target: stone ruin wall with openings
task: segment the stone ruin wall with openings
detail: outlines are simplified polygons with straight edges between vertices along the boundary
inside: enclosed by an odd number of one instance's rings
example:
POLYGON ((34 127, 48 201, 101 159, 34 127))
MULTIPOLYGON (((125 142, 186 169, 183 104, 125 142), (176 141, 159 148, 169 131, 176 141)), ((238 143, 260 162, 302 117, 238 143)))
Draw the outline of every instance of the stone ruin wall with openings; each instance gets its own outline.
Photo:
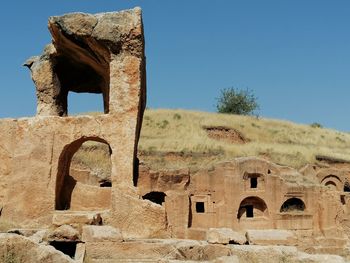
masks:
POLYGON ((37 116, 32 118, 12 119, 4 119, 0 121, 0 164, 2 220, 9 220, 25 227, 42 227, 68 220, 72 221, 91 217, 102 216, 104 223, 119 227, 134 236, 150 236, 155 232, 161 235, 165 228, 165 211, 163 207, 154 206, 139 198, 135 187, 138 163, 136 155, 137 147, 146 101, 146 78, 143 27, 140 8, 125 11, 92 15, 77 13, 50 18, 48 26, 52 36, 52 43, 46 46, 42 55, 28 59, 24 64, 29 68, 36 87, 37 103, 37 116), (70 182, 69 168, 72 156, 85 141, 102 142, 109 145, 111 152, 111 186, 108 190, 97 187, 86 186, 74 187, 70 182), (97 116, 68 116, 67 97, 69 92, 86 93, 98 93, 103 95, 105 113, 97 116), (90 204, 81 213, 79 205, 75 212, 70 209, 70 202, 80 193, 76 202, 90 204))
POLYGON ((49 27, 52 37, 52 43, 46 46, 42 55, 28 59, 25 64, 30 70, 36 87, 37 101, 37 116, 32 118, 10 119, 0 120, 0 188, 1 220, 9 220, 23 227, 35 228, 73 224, 90 224, 95 223, 113 226, 122 230, 124 237, 157 238, 175 237, 182 238, 205 239, 208 228, 231 228, 238 231, 249 229, 286 229, 314 235, 334 235, 342 237, 349 221, 349 195, 343 192, 350 173, 323 169, 317 171, 309 167, 301 172, 257 159, 239 159, 192 173, 187 170, 168 172, 153 172, 138 166, 137 147, 146 101, 146 76, 143 28, 140 8, 116 13, 90 14, 75 13, 50 18, 49 27), (108 187, 80 183, 70 172, 71 159, 80 146, 87 141, 101 142, 109 146, 111 161, 111 177, 108 187), (68 116, 68 92, 102 94, 105 114, 93 116, 68 116), (303 186, 287 183, 289 177, 296 174, 300 176, 310 176, 319 180, 319 186, 303 186), (293 206, 298 209, 296 213, 287 210, 293 206))

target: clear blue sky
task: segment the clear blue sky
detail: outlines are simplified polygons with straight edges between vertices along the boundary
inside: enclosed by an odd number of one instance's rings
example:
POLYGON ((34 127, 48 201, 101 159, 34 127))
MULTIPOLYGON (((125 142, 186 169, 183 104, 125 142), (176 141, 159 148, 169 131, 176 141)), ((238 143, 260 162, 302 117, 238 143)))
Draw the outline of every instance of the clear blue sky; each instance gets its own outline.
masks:
MULTIPOLYGON (((14 0, 2 2, 0 13, 1 34, 0 49, 1 64, 0 77, 0 117, 34 116, 36 107, 34 86, 30 78, 29 71, 20 65, 30 56, 40 54, 45 44, 50 43, 50 37, 47 27, 47 20, 49 16, 78 11, 93 13, 126 9, 139 6, 143 9, 146 43, 148 97, 147 106, 151 108, 180 108, 207 111, 215 111, 215 101, 220 89, 232 86, 240 88, 248 88, 254 91, 261 105, 260 116, 283 119, 304 123, 319 122, 325 126, 350 132, 349 112, 350 88, 350 1, 296 0, 250 0, 186 1, 146 0, 142 1, 118 0, 98 0, 22 1, 14 0)), ((86 97, 72 98, 71 112, 94 110, 102 100, 86 97)))

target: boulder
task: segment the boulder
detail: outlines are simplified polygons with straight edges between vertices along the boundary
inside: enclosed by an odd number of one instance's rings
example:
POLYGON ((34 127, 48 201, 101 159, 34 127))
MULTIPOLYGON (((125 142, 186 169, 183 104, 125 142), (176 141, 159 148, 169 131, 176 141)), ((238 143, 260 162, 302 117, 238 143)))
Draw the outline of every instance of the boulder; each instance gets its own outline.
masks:
POLYGON ((90 225, 92 226, 83 226, 82 235, 82 241, 85 242, 104 242, 108 241, 113 242, 119 242, 123 241, 123 238, 120 230, 110 226, 94 226, 90 225))
POLYGON ((76 229, 69 225, 63 225, 57 228, 48 235, 48 240, 61 241, 76 241, 80 239, 79 236, 80 236, 78 231, 76 229))
POLYGON ((34 242, 38 243, 42 243, 47 235, 48 230, 41 230, 37 232, 28 238, 34 242))
POLYGON ((56 226, 67 225, 71 225, 75 224, 82 225, 88 224, 86 225, 91 225, 96 223, 96 220, 101 218, 101 216, 99 213, 91 212, 78 212, 74 213, 58 213, 53 215, 52 223, 56 226))

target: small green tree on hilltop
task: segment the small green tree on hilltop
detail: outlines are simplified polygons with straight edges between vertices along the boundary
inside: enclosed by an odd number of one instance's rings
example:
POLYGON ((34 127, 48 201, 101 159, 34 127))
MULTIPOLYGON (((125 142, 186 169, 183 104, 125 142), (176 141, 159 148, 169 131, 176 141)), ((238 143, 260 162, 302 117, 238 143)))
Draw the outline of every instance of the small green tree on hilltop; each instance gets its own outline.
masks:
POLYGON ((247 89, 241 90, 230 87, 232 88, 226 88, 221 90, 220 96, 217 100, 217 105, 216 105, 218 113, 223 113, 243 115, 252 115, 255 111, 259 109, 259 104, 258 106, 257 98, 251 90, 247 89))

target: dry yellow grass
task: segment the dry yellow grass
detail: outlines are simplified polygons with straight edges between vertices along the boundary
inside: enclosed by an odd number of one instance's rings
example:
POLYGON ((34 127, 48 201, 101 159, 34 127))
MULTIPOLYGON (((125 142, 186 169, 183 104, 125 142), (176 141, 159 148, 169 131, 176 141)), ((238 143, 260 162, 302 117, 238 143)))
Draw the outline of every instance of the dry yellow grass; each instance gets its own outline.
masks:
MULTIPOLYGON (((161 109, 155 110, 149 109, 145 111, 139 146, 139 154, 141 161, 155 169, 182 168, 187 167, 196 169, 209 166, 217 162, 231 159, 236 157, 257 156, 266 158, 278 164, 299 168, 307 164, 316 162, 315 155, 323 155, 346 160, 350 160, 350 134, 329 129, 321 128, 314 128, 309 125, 302 125, 286 121, 254 117, 182 110, 175 110, 161 109), (203 128, 205 126, 224 126, 239 131, 249 142, 245 144, 235 144, 210 138, 203 128)), ((110 161, 108 147, 103 144, 87 141, 75 155, 73 159, 74 164, 90 170, 101 178, 107 178, 110 173, 110 161)))
POLYGON ((308 163, 316 163, 315 155, 322 155, 343 159, 350 160, 350 134, 329 129, 321 128, 314 128, 309 125, 301 125, 286 121, 261 118, 250 116, 243 116, 192 111, 159 109, 160 110, 146 110, 139 145, 143 161, 155 168, 177 168, 189 166, 197 168, 210 165, 215 162, 243 156, 262 156, 276 163, 293 167, 299 168, 308 163), (251 141, 245 144, 234 144, 210 138, 202 126, 224 126, 236 129, 251 141), (165 158, 167 152, 180 153, 188 157, 182 160, 181 158, 170 160, 165 158))

